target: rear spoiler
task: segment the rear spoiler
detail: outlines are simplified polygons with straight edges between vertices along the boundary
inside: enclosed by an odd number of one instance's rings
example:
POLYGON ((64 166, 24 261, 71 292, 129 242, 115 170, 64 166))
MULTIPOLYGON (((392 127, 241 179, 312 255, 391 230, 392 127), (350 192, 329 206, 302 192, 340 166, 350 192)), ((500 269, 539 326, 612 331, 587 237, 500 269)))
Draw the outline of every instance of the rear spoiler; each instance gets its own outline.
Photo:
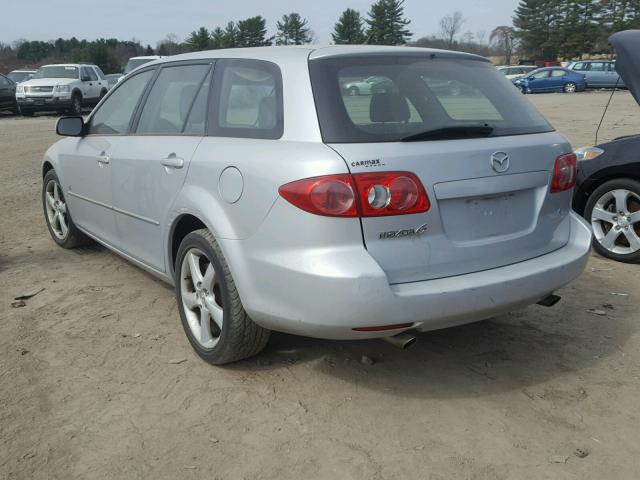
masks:
POLYGON ((629 30, 613 34, 609 39, 610 43, 612 44, 616 52, 617 57, 616 64, 616 69, 634 97, 637 103, 640 104, 640 30, 629 30))

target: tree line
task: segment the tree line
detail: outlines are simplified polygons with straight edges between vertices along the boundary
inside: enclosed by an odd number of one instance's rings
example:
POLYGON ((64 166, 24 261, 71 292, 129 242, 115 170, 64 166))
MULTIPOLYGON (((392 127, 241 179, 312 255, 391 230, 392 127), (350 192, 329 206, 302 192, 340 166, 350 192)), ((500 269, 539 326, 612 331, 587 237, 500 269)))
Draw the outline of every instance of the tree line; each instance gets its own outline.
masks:
POLYGON ((522 53, 532 57, 547 59, 570 59, 580 57, 584 54, 603 54, 612 52, 607 40, 612 33, 627 29, 640 28, 640 0, 521 0, 515 12, 513 20, 515 37, 519 43, 518 50, 522 53))
MULTIPOLYGON (((610 50, 606 39, 614 32, 631 28, 640 28, 640 0, 521 0, 514 14, 513 25, 498 26, 487 35, 486 31, 465 31, 466 20, 460 10, 440 18, 440 32, 412 41, 413 34, 404 11, 404 0, 376 0, 365 15, 349 7, 341 14, 333 28, 332 41, 336 44, 408 45, 466 51, 486 56, 500 56, 509 64, 515 54, 543 59, 576 58, 586 54, 606 53, 610 50)), ((205 25, 193 31, 182 41, 174 34, 169 34, 153 48, 149 44, 145 47, 136 40, 124 41, 116 39, 79 40, 74 37, 47 42, 20 40, 11 45, 0 43, 0 69, 7 70, 18 67, 56 62, 93 62, 108 73, 121 71, 129 57, 144 55, 171 55, 193 51, 227 48, 255 47, 274 45, 302 45, 314 42, 315 36, 308 20, 299 13, 290 12, 277 21, 275 35, 269 35, 266 18, 254 16, 209 29, 205 25)))

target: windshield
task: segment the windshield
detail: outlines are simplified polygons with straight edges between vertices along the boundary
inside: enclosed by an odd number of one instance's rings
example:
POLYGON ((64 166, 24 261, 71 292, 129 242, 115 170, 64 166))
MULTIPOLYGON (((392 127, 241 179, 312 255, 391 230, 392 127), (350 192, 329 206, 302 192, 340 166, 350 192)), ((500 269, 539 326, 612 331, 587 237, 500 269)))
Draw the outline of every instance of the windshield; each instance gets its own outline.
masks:
POLYGON ((456 129, 461 132, 460 127, 471 127, 469 131, 482 127, 491 127, 488 136, 520 135, 553 131, 552 127, 508 80, 487 61, 462 58, 438 58, 428 55, 369 55, 327 58, 310 61, 310 68, 315 99, 323 138, 326 143, 354 143, 399 141, 423 132, 445 129, 456 129))
POLYGON ((150 62, 154 60, 155 59, 130 59, 126 65, 124 69, 124 75, 128 74, 130 72, 140 66, 150 62))
POLYGON ((32 74, 33 73, 25 72, 11 72, 6 76, 16 83, 18 83, 22 82, 31 78, 32 74))
POLYGON ((69 66, 45 66, 38 69, 32 78, 36 79, 47 78, 64 78, 77 79, 79 76, 77 67, 69 66))

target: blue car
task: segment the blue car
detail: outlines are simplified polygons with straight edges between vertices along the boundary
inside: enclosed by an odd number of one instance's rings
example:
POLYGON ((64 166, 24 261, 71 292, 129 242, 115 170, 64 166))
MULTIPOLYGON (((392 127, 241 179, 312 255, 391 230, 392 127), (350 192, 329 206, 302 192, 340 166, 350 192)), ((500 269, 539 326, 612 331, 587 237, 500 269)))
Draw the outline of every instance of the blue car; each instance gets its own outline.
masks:
POLYGON ((548 67, 536 70, 526 77, 522 79, 514 81, 514 84, 521 89, 523 93, 535 93, 558 92, 573 93, 586 90, 587 86, 585 76, 569 69, 558 67, 548 67))
POLYGON ((611 61, 580 61, 578 62, 572 62, 567 68, 581 74, 585 75, 587 88, 625 88, 626 86, 624 82, 620 77, 615 68, 615 62, 611 61))

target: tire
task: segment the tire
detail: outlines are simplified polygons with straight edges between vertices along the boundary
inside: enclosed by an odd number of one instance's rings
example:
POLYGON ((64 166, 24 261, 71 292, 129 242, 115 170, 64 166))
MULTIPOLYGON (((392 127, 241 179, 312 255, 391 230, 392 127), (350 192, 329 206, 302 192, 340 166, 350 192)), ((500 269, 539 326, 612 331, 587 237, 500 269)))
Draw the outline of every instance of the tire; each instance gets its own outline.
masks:
POLYGON ((13 114, 16 115, 21 115, 21 110, 18 104, 16 103, 13 108, 12 111, 13 114))
POLYGON ((622 178, 609 181, 600 186, 590 195, 585 208, 585 218, 591 223, 594 234, 593 245, 595 250, 604 257, 614 260, 627 263, 640 263, 640 181, 622 178), (622 209, 624 216, 619 214, 622 209))
POLYGON ((98 102, 107 94, 107 89, 102 89, 100 93, 99 99, 98 102))
POLYGON ((192 232, 185 237, 179 248, 176 260, 175 273, 176 297, 183 327, 189 341, 196 352, 202 359, 214 365, 223 365, 251 357, 261 352, 267 344, 270 332, 253 322, 245 312, 225 258, 216 240, 208 230, 203 229, 192 232), (203 319, 207 321, 207 329, 203 330, 201 326, 203 319), (197 281, 193 281, 195 268, 197 281))
POLYGON ((577 86, 576 84, 572 82, 568 82, 568 83, 564 85, 563 89, 564 93, 576 93, 577 91, 577 86))
POLYGON ((73 221, 67 207, 62 188, 54 170, 51 170, 44 176, 42 190, 42 199, 44 215, 50 235, 55 242, 63 248, 70 249, 91 243, 91 241, 88 237, 78 230, 73 221))
POLYGON ((360 95, 360 91, 358 87, 353 86, 348 89, 347 92, 349 96, 358 96, 360 95))
POLYGON ((76 93, 75 92, 72 96, 71 101, 71 107, 69 108, 69 112, 73 115, 82 115, 82 98, 80 94, 76 93))

